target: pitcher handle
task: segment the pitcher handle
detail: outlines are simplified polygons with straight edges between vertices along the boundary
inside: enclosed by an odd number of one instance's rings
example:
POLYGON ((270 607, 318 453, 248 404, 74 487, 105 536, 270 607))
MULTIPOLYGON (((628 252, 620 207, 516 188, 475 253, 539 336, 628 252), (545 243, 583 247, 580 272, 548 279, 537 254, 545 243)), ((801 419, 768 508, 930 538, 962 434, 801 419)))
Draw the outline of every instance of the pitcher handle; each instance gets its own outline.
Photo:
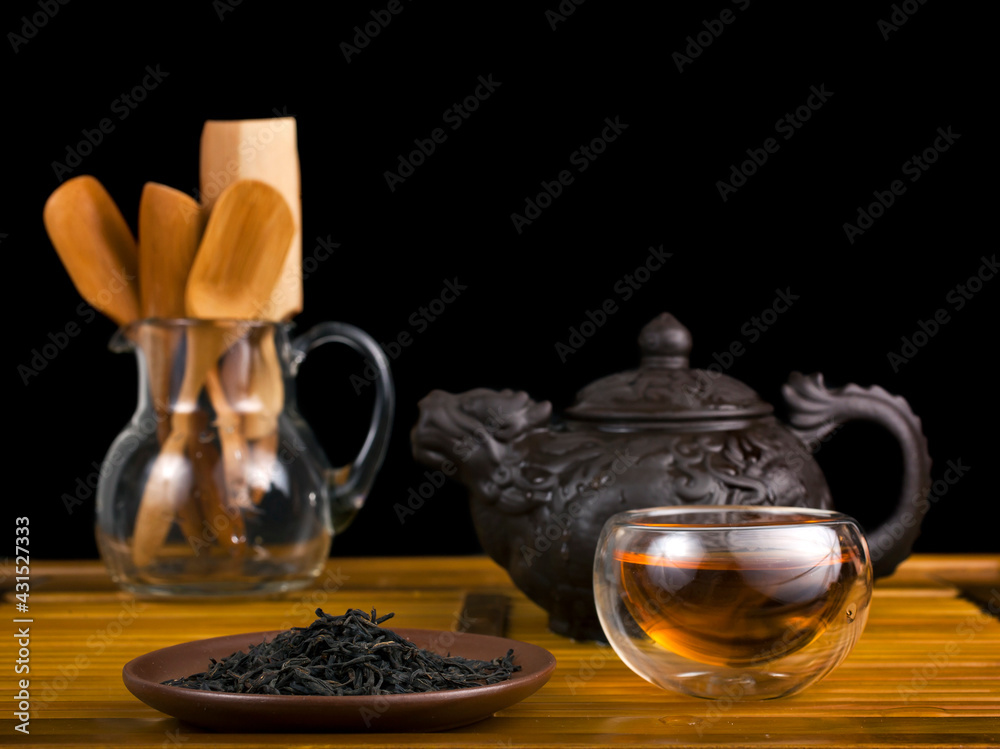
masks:
POLYGON ((931 484, 931 460, 920 420, 902 397, 892 395, 880 387, 863 388, 855 384, 833 389, 825 388, 822 374, 816 373, 809 376, 794 371, 783 388, 783 395, 790 408, 790 422, 794 433, 805 442, 823 437, 845 422, 856 420, 872 421, 887 429, 898 441, 902 450, 903 468, 902 483, 895 511, 883 524, 866 534, 876 577, 888 576, 911 553, 912 545, 919 535, 921 522, 930 505, 928 495, 931 484))
POLYGON ((386 454, 394 412, 395 392, 388 360, 378 343, 362 330, 349 324, 336 322, 319 323, 291 341, 292 354, 290 370, 293 377, 297 374, 299 366, 311 350, 326 343, 341 343, 349 346, 374 364, 379 373, 375 381, 375 401, 369 429, 364 444, 353 461, 342 467, 330 469, 326 478, 332 501, 334 533, 340 533, 349 525, 365 501, 386 454))

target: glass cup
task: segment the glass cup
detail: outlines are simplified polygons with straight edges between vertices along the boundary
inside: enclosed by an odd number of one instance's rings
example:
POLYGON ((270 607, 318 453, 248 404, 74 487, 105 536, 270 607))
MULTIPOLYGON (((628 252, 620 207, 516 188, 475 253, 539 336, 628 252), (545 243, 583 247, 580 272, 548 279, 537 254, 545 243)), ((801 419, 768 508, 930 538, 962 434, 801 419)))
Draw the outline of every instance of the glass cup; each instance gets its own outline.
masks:
POLYGON ((595 554, 594 583, 596 606, 602 628, 615 651, 634 672, 659 687, 703 698, 764 700, 794 695, 827 675, 847 657, 863 631, 868 616, 873 580, 867 543, 857 521, 843 514, 827 510, 764 506, 679 506, 626 511, 610 517, 603 528, 595 554))
MULTIPOLYGON (((102 464, 97 491, 96 532, 100 554, 114 581, 125 590, 150 595, 235 595, 286 591, 308 586, 324 568, 334 535, 346 529, 364 503, 386 451, 394 411, 394 390, 387 359, 377 343, 357 327, 337 322, 320 323, 292 340, 288 326, 264 321, 142 320, 119 330, 110 345, 113 351, 135 353, 138 362, 139 392, 137 411, 111 446, 102 464), (367 437, 354 462, 333 468, 295 404, 295 378, 309 351, 329 341, 348 345, 372 363, 377 371, 374 407, 367 437)), ((325 418, 337 418, 332 406, 325 418)))

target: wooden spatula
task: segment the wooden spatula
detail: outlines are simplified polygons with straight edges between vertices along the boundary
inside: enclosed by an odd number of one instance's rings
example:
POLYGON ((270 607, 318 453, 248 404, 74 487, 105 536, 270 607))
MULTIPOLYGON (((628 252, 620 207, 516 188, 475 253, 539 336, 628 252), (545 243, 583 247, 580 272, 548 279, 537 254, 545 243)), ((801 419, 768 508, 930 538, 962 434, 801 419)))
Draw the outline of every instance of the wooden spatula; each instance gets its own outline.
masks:
MULTIPOLYGON (((184 193, 165 185, 149 182, 144 187, 140 202, 139 241, 140 308, 144 318, 182 318, 186 316, 185 294, 188 277, 199 247, 207 218, 198 202, 184 193)), ((215 426, 221 442, 222 476, 216 477, 213 471, 221 456, 215 446, 198 438, 202 431, 201 419, 192 422, 192 411, 181 410, 173 417, 184 422, 175 430, 188 436, 184 447, 196 479, 191 491, 198 497, 198 504, 178 499, 182 506, 176 509, 186 535, 191 540, 204 531, 200 521, 207 519, 211 528, 218 524, 217 516, 227 508, 216 498, 225 492, 215 485, 218 480, 228 490, 247 496, 246 469, 247 447, 242 437, 239 420, 226 399, 216 392, 213 399, 217 420, 215 426)), ((175 332, 150 325, 144 331, 149 340, 146 347, 154 402, 165 418, 160 420, 161 442, 167 441, 172 426, 166 417, 170 403, 171 367, 176 358, 178 338, 175 332)), ((205 379, 215 384, 215 391, 220 390, 216 370, 210 369, 205 379)), ((193 329, 188 331, 188 338, 200 334, 193 329)), ((180 450, 183 444, 178 440, 172 449, 180 450)))
MULTIPOLYGON (((139 226, 139 249, 140 311, 143 318, 181 318, 185 317, 184 292, 188 275, 204 229, 204 217, 197 202, 189 196, 173 188, 149 181, 144 187, 140 199, 139 226)), ((176 356, 175 334, 150 326, 148 334, 151 339, 147 354, 152 396, 159 420, 160 442, 164 441, 170 433, 169 408, 171 369, 176 356)))
MULTIPOLYGON (((81 296, 119 325, 126 326, 140 318, 141 310, 139 283, 139 250, 130 230, 112 198, 94 177, 84 175, 67 181, 53 192, 43 209, 43 218, 51 240, 81 296)), ((184 528, 192 532, 199 526, 200 518, 190 507, 178 506, 153 518, 146 517, 140 524, 146 527, 143 536, 165 538, 176 515, 184 528)), ((133 331, 132 340, 142 349, 147 361, 154 362, 161 356, 156 350, 162 342, 133 331)))
MULTIPOLYGON (((143 317, 180 318, 187 316, 185 296, 188 277, 201 241, 207 217, 199 203, 189 196, 168 186, 150 182, 145 185, 140 204, 139 236, 141 307, 143 317)), ((206 375, 206 382, 216 415, 224 465, 225 486, 238 496, 247 494, 246 465, 248 450, 237 415, 225 397, 216 371, 213 367, 206 375)), ((176 335, 152 327, 149 332, 155 337, 159 334, 161 345, 154 347, 155 353, 165 358, 163 367, 150 366, 155 398, 169 398, 170 377, 169 364, 173 362, 176 354, 170 344, 177 341, 176 335)), ((200 448, 189 453, 203 456, 209 451, 200 448)), ((191 335, 201 334, 192 328, 191 335)))
MULTIPOLYGON (((185 308, 188 315, 202 319, 251 319, 259 306, 269 298, 289 247, 294 228, 291 212, 281 194, 267 184, 243 179, 225 189, 210 216, 189 274, 185 292, 185 308)), ((171 475, 176 459, 184 450, 188 434, 174 429, 154 464, 144 493, 137 522, 134 558, 139 567, 149 563, 162 545, 170 524, 163 524, 178 504, 177 492, 185 490, 171 475)), ((177 400, 177 410, 196 412, 198 395, 226 345, 225 330, 204 326, 191 331, 186 369, 177 400)), ((233 497, 222 498, 230 524, 219 531, 219 540, 233 551, 242 551, 246 540, 241 534, 240 514, 233 497)))
POLYGON ((290 117, 248 120, 209 120, 204 124, 200 145, 200 189, 204 211, 212 211, 220 191, 233 181, 246 179, 266 182, 284 196, 292 215, 294 230, 289 242, 289 250, 280 270, 275 276, 278 282, 268 302, 268 307, 257 318, 276 321, 288 320, 301 311, 303 302, 301 263, 301 193, 296 120, 290 117))
POLYGON ((186 314, 184 301, 187 279, 202 238, 206 217, 197 201, 179 190, 149 181, 144 186, 140 201, 139 232, 141 307, 145 318, 183 318, 186 314))
POLYGON ((50 238, 77 290, 87 302, 121 326, 139 319, 137 252, 135 239, 116 204, 98 180, 90 175, 83 175, 66 181, 51 194, 43 208, 43 220, 50 238))
POLYGON ((294 219, 286 201, 278 190, 258 180, 240 180, 228 187, 213 208, 189 277, 185 295, 187 313, 203 319, 260 319, 260 313, 272 296, 295 230, 294 219))
MULTIPOLYGON (((301 186, 296 123, 294 117, 250 120, 207 121, 202 130, 200 164, 200 183, 206 209, 210 208, 220 180, 230 177, 258 179, 278 189, 289 203, 297 228, 276 289, 261 317, 274 321, 288 320, 302 310, 301 256, 302 252, 301 186)), ((251 460, 250 489, 253 500, 258 503, 270 485, 271 468, 276 458, 278 438, 278 418, 284 406, 284 393, 281 367, 271 330, 254 331, 249 360, 242 363, 229 356, 225 362, 232 371, 239 364, 247 368, 250 376, 241 399, 257 407, 244 413, 244 433, 248 441, 251 460)), ((222 370, 222 379, 231 382, 242 382, 243 373, 222 370)))

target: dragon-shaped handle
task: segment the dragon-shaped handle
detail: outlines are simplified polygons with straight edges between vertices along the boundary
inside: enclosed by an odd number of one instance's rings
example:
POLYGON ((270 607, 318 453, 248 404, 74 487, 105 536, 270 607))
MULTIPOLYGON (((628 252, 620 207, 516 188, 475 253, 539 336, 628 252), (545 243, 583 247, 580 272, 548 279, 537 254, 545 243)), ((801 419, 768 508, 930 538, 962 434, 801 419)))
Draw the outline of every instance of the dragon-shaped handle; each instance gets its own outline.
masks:
POLYGON ((795 371, 783 387, 783 395, 790 408, 791 429, 804 442, 822 438, 847 421, 866 420, 882 425, 897 439, 902 449, 903 461, 902 485, 895 510, 887 520, 867 535, 875 577, 888 576, 910 553, 929 505, 927 497, 931 482, 931 460, 920 420, 902 397, 892 395, 880 387, 863 388, 855 384, 828 390, 820 373, 807 376, 795 371))

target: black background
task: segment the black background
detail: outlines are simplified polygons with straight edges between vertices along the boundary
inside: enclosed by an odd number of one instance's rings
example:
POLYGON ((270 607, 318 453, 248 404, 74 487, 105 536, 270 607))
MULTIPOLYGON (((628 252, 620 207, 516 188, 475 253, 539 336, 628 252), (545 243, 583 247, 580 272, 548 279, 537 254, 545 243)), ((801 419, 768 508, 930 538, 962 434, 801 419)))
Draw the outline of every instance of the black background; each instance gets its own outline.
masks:
MULTIPOLYGON (((303 5, 255 2, 154 6, 15 1, 2 12, 6 185, 0 237, 8 263, 8 430, 15 446, 6 470, 8 514, 32 517, 32 548, 39 557, 95 558, 92 496, 68 512, 61 498, 89 478, 135 407, 135 359, 108 351, 114 324, 80 316, 78 297, 44 231, 41 207, 60 182, 53 167, 106 117, 115 127, 67 176, 92 173, 106 185, 135 229, 142 184, 155 180, 194 194, 198 181, 198 144, 203 120, 295 115, 302 163, 304 253, 330 238, 340 248, 308 274, 297 331, 327 319, 354 323, 385 344, 407 330, 414 340, 391 361, 399 399, 388 456, 364 510, 332 547, 333 556, 477 552, 464 488, 449 482, 402 524, 393 508, 426 479, 408 447, 418 400, 434 388, 458 392, 475 387, 522 389, 560 410, 591 380, 635 365, 640 327, 664 310, 675 314, 694 334, 693 366, 704 368, 735 340, 747 347, 727 371, 780 408, 780 387, 791 371, 823 372, 829 385, 876 384, 905 397, 922 420, 939 480, 951 460, 969 469, 929 511, 916 551, 1000 551, 995 525, 986 518, 998 498, 991 477, 996 444, 995 333, 999 279, 990 280, 958 311, 954 294, 994 253, 995 136, 983 113, 995 90, 987 82, 983 19, 938 1, 924 4, 887 39, 877 23, 894 13, 893 5, 729 3, 627 5, 589 0, 560 22, 557 3, 449 5, 411 1, 348 62, 342 49, 386 2, 303 5), (575 181, 519 234, 510 217, 567 168, 575 181), (842 227, 899 178, 907 190, 852 244, 842 227), (440 126, 448 139, 392 192, 384 174, 440 126), (772 136, 781 147, 725 202, 716 185, 772 136), (555 348, 610 297, 618 311, 564 363, 555 348), (889 356, 941 308, 950 318, 911 360, 893 369, 889 356), (659 245, 673 256, 627 301, 614 288, 659 245), (409 319, 441 294, 445 279, 456 279, 468 289, 420 334, 409 319), (46 367, 25 381, 23 365, 71 321, 82 329, 46 367), (456 131, 443 119, 446 110, 475 92, 480 75, 500 85, 456 131), (743 327, 773 304, 778 288, 796 294, 794 305, 752 344, 743 327), (680 71, 673 57, 728 7, 734 20, 680 71), (582 174, 571 155, 601 135, 607 117, 628 126, 582 174), (806 103, 813 86, 833 93, 788 140, 775 130, 777 121, 806 103), (941 127, 961 136, 913 183, 903 164, 933 145, 941 127), (147 66, 166 75, 123 119, 120 99, 147 77, 147 66)), ((350 350, 329 346, 312 354, 299 377, 299 404, 334 464, 346 463, 361 444, 371 402, 371 387, 357 393, 350 380, 364 365, 350 350)), ((896 496, 900 457, 892 440, 873 426, 844 427, 819 453, 838 507, 872 525, 887 513, 896 496)))

